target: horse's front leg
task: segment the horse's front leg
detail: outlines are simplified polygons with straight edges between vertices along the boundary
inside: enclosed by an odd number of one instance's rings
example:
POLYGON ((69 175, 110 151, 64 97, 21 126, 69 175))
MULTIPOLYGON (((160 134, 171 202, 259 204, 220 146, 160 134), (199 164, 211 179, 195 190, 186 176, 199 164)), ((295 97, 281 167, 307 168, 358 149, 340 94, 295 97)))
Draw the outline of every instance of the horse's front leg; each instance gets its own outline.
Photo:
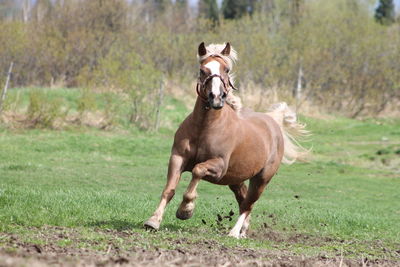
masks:
POLYGON ((166 205, 168 204, 173 197, 175 193, 175 189, 180 179, 183 170, 184 160, 181 156, 172 154, 170 158, 168 170, 167 182, 161 196, 161 199, 157 209, 156 209, 154 213, 144 224, 145 227, 154 229, 158 230, 163 217, 166 205))
POLYGON ((196 189, 199 181, 205 177, 207 177, 207 180, 213 180, 218 181, 221 177, 224 170, 224 166, 225 166, 224 162, 222 158, 215 158, 217 159, 212 159, 198 164, 193 168, 192 173, 192 179, 186 191, 183 196, 183 199, 176 213, 176 217, 180 219, 185 220, 191 218, 193 214, 194 206, 195 208, 194 200, 196 199, 197 195, 196 189))

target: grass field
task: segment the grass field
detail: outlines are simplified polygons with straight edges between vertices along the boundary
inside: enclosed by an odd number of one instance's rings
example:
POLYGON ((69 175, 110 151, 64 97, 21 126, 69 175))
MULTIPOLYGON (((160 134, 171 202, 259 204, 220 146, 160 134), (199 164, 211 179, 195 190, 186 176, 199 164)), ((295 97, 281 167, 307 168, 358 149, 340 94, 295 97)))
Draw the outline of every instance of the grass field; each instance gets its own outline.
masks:
MULTIPOLYGON (((180 221, 175 218, 175 213, 190 177, 188 173, 183 176, 174 199, 168 207, 159 232, 146 232, 141 225, 154 211, 166 179, 167 164, 174 131, 177 124, 189 111, 173 99, 168 99, 168 103, 174 107, 164 111, 165 116, 171 116, 172 126, 163 129, 158 133, 142 132, 127 128, 108 131, 76 128, 62 131, 42 130, 14 130, 0 128, 0 245, 3 257, 24 249, 38 251, 76 251, 84 250, 96 255, 131 255, 139 249, 154 251, 159 249, 179 251, 210 243, 210 250, 218 250, 222 247, 235 250, 246 249, 253 251, 272 251, 281 255, 312 257, 323 259, 341 258, 379 263, 387 261, 391 264, 400 264, 400 120, 386 119, 361 121, 342 118, 317 119, 308 117, 302 118, 314 134, 304 146, 313 148, 313 159, 308 163, 299 163, 289 166, 282 166, 253 210, 250 239, 238 240, 226 237, 229 228, 233 226, 237 218, 237 205, 229 188, 201 182, 198 190, 199 196, 193 218, 187 221, 180 221), (227 216, 231 210, 235 213, 232 219, 227 216), (219 221, 218 216, 226 217, 219 221)), ((261 253, 261 258, 273 257, 261 253)))

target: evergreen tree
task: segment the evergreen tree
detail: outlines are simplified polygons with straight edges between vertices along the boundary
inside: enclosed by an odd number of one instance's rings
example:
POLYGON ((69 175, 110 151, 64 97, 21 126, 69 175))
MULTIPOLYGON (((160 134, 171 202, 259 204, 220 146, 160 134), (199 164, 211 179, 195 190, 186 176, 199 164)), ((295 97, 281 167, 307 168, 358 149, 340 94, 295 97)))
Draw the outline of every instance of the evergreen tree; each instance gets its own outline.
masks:
POLYGON ((248 0, 224 0, 222 4, 222 12, 224 16, 225 19, 237 19, 241 17, 245 14, 248 13, 250 8, 248 0))
POLYGON ((254 12, 255 12, 257 4, 258 1, 256 0, 249 0, 248 8, 247 12, 248 11, 251 16, 254 12))
POLYGON ((199 12, 199 16, 202 16, 209 19, 213 21, 214 23, 219 21, 219 11, 218 6, 216 0, 200 0, 199 3, 199 9, 198 7, 199 12))
POLYGON ((388 25, 394 22, 395 20, 395 9, 394 5, 393 0, 380 0, 378 6, 375 11, 375 20, 384 25, 388 25))
POLYGON ((180 6, 185 7, 187 7, 187 0, 176 0, 175 3, 180 6))

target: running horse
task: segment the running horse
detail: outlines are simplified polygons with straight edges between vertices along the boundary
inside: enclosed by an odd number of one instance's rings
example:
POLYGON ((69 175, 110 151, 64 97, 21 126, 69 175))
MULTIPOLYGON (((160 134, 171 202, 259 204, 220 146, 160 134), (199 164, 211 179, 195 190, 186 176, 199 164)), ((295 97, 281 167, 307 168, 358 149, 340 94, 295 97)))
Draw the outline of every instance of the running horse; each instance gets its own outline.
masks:
POLYGON ((161 196, 161 200, 153 215, 144 224, 146 228, 158 229, 162 220, 165 208, 173 197, 182 173, 186 171, 192 172, 192 178, 181 203, 176 213, 176 217, 183 220, 191 218, 195 207, 196 189, 201 179, 219 185, 228 185, 233 192, 239 205, 240 214, 236 223, 229 233, 231 237, 240 238, 245 237, 249 227, 251 210, 282 162, 290 163, 303 156, 305 152, 294 138, 307 134, 304 125, 297 122, 295 113, 291 111, 285 103, 274 104, 267 113, 261 113, 242 108, 240 98, 234 95, 232 91, 236 89, 233 84, 232 67, 237 58, 236 52, 230 44, 212 44, 206 47, 203 41, 198 48, 198 58, 200 65, 200 71, 196 90, 198 96, 192 113, 185 119, 176 132, 169 162, 167 178, 167 182, 161 196), (245 184, 246 179, 250 181, 248 188, 245 184))

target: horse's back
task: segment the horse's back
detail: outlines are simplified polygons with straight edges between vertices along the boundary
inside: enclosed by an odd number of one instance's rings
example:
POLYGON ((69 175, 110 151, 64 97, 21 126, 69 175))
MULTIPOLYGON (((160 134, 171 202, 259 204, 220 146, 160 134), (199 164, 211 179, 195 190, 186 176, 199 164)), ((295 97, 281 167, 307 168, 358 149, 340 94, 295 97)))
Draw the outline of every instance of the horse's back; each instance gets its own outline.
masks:
POLYGON ((244 122, 246 124, 253 124, 258 126, 262 128, 266 131, 270 132, 273 137, 278 138, 283 135, 282 134, 281 129, 277 122, 270 116, 268 114, 260 112, 257 112, 249 108, 243 108, 240 112, 240 117, 244 122))

